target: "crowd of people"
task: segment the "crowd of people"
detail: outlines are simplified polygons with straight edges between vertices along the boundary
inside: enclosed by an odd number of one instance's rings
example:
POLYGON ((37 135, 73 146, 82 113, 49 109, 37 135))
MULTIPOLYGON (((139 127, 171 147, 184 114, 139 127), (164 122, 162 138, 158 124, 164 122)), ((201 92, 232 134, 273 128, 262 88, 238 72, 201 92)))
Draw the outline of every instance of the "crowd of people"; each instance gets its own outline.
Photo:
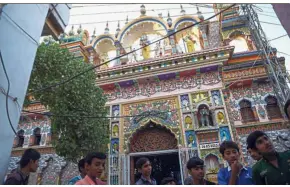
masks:
MULTIPOLYGON (((221 143, 219 150, 223 158, 228 164, 228 166, 224 168, 220 168, 217 175, 217 185, 286 185, 290 184, 290 150, 281 153, 276 151, 270 138, 263 131, 253 131, 247 138, 247 149, 252 158, 257 161, 253 167, 244 166, 240 160, 240 150, 238 144, 232 141, 225 141, 221 143)), ((68 185, 105 185, 106 183, 101 180, 101 176, 105 170, 106 155, 103 153, 97 152, 93 152, 88 154, 85 158, 80 160, 78 164, 80 175, 73 178, 69 181, 68 185)), ((10 185, 27 185, 30 172, 36 172, 38 166, 38 162, 40 158, 40 153, 33 149, 27 149, 24 153, 20 161, 20 168, 13 171, 6 179, 5 184, 10 185)), ((190 175, 184 182, 185 185, 216 185, 216 184, 205 179, 205 165, 203 160, 198 157, 191 157, 188 161, 186 166, 190 175)), ((138 185, 157 185, 156 181, 152 176, 152 166, 149 159, 145 157, 137 159, 136 166, 141 175, 135 184, 138 185)), ((173 177, 166 177, 161 181, 160 185, 174 185, 178 184, 173 177)))
MULTIPOLYGON (((238 144, 232 141, 223 141, 220 146, 219 151, 228 166, 224 168, 220 168, 217 175, 218 180, 217 184, 214 183, 205 179, 205 168, 204 161, 198 157, 193 157, 189 159, 186 166, 190 175, 184 182, 185 185, 290 185, 290 150, 283 152, 277 152, 271 140, 266 133, 259 131, 253 131, 247 138, 247 148, 248 152, 253 159, 257 161, 252 167, 244 166, 240 160, 240 150, 238 144)), ((80 175, 73 178, 69 181, 68 185, 105 185, 106 183, 100 179, 105 170, 106 155, 104 153, 96 152, 92 152, 78 162, 78 166, 80 175)), ((41 156, 39 152, 31 148, 24 151, 20 161, 20 167, 12 171, 8 176, 4 183, 7 185, 27 185, 30 172, 36 172, 38 167, 38 162, 41 156)), ((152 176, 152 166, 149 159, 144 156, 136 161, 136 166, 141 175, 135 184, 138 185, 157 185, 156 181, 152 176)), ((166 177, 161 181, 160 185, 174 185, 178 184, 174 178, 170 177, 166 177)), ((290 100, 288 100, 285 105, 284 111, 289 119, 290 113, 290 100)))

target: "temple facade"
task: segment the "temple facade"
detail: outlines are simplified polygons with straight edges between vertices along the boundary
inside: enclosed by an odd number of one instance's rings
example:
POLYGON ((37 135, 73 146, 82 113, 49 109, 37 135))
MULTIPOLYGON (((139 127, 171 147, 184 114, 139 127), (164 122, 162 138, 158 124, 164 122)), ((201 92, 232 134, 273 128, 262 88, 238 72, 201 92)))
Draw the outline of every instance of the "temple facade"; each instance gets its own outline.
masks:
MULTIPOLYGON (((80 26, 75 33, 74 28, 67 34, 61 36, 60 42, 79 58, 84 59, 84 63, 101 64, 96 70, 97 78, 95 83, 104 90, 104 95, 108 100, 107 105, 110 109, 110 146, 107 171, 104 177, 109 184, 134 184, 138 177, 135 165, 137 159, 143 156, 148 157, 152 163, 154 176, 158 182, 164 177, 173 176, 179 181, 183 181, 188 175, 186 167, 187 160, 194 155, 198 156, 205 161, 206 169, 206 177, 216 183, 218 168, 227 166, 219 152, 219 145, 226 140, 234 140, 240 145, 242 162, 249 166, 254 163, 247 153, 246 146, 246 138, 249 133, 255 130, 262 130, 269 134, 278 150, 282 151, 287 147, 289 142, 281 141, 290 134, 287 128, 288 122, 273 92, 261 54, 256 48, 247 25, 247 18, 238 14, 239 7, 232 8, 219 15, 216 21, 205 21, 201 12, 197 9, 197 16, 188 15, 181 6, 181 16, 175 19, 171 18, 169 12, 167 18, 146 16, 146 8, 143 4, 140 8, 141 16, 121 27, 119 23, 116 32, 112 35, 107 22, 104 34, 96 36, 95 32, 91 35, 80 26), (201 23, 187 29, 183 28, 200 21, 201 23), (121 55, 122 57, 103 64, 107 61, 121 55), (148 46, 152 42, 165 37, 166 38, 148 46)), ((15 139, 8 173, 16 167, 24 148, 31 147, 38 149, 42 154, 39 171, 31 179, 30 184, 66 184, 69 179, 78 174, 76 165, 66 161, 55 153, 51 143, 51 126, 49 118, 42 115, 23 114, 19 122, 18 135, 15 139)), ((36 101, 24 110, 44 113, 48 111, 36 101)), ((220 11, 228 5, 212 5, 216 12, 220 11)), ((279 58, 280 63, 285 64, 285 58, 279 58)))

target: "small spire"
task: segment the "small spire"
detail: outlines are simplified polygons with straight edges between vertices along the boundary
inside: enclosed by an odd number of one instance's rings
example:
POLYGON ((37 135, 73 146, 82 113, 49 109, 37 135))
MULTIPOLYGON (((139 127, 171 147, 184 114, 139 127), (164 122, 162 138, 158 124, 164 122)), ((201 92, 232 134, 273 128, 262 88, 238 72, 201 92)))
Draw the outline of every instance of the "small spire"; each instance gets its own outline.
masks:
POLYGON ((169 11, 168 10, 168 15, 167 22, 169 27, 173 26, 172 25, 172 19, 171 19, 169 11))
POLYGON ((118 23, 115 36, 117 38, 118 35, 120 31, 120 21, 118 21, 118 23))
POLYGON ((146 13, 146 9, 143 3, 140 8, 141 15, 143 15, 143 17, 146 13))
POLYGON ((126 20, 125 24, 128 24, 129 20, 128 19, 128 14, 126 20))
POLYGON ((77 31, 77 32, 79 35, 82 31, 82 27, 80 23, 78 30, 77 31))
POLYGON ((203 16, 201 11, 199 9, 198 4, 196 4, 197 10, 197 14, 199 19, 202 21, 204 20, 204 16, 203 16))
POLYGON ((105 30, 105 34, 109 34, 109 28, 108 21, 107 21, 105 30))
POLYGON ((181 11, 180 13, 183 15, 185 15, 186 11, 185 13, 185 10, 184 10, 182 5, 180 5, 181 11))
POLYGON ((72 27, 70 31, 69 30, 69 35, 72 36, 74 35, 74 25, 72 25, 72 27))
POLYGON ((96 35, 96 28, 94 28, 93 35, 91 37, 94 39, 96 37, 95 33, 96 35))

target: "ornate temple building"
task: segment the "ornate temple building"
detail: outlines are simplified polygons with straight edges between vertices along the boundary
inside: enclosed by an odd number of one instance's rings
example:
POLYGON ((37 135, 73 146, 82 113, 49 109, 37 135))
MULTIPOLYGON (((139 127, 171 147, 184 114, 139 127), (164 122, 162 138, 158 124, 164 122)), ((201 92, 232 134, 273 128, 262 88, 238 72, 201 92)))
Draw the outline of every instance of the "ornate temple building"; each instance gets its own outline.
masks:
MULTIPOLYGON (((212 181, 217 181, 217 173, 219 168, 226 165, 219 152, 219 144, 225 140, 235 140, 241 148, 242 161, 248 165, 254 164, 246 149, 246 138, 249 133, 255 130, 265 131, 272 138, 277 149, 281 151, 285 149, 289 142, 279 141, 290 135, 284 113, 280 108, 268 78, 268 74, 261 56, 261 52, 257 50, 250 34, 245 17, 238 14, 239 7, 232 8, 219 15, 216 21, 205 21, 202 13, 198 10, 197 17, 190 15, 181 7, 181 16, 173 20, 168 12, 168 18, 147 16, 145 6, 141 5, 140 16, 123 26, 119 24, 115 33, 110 32, 107 22, 104 34, 95 37, 95 31, 92 36, 80 26, 75 33, 73 27, 70 32, 60 38, 61 44, 87 63, 99 65, 120 55, 123 56, 100 66, 96 71, 97 76, 96 84, 102 88, 108 100, 107 105, 110 109, 112 118, 109 125, 111 130, 110 147, 108 163, 107 180, 109 184, 134 184, 138 176, 135 164, 138 158, 145 156, 151 160, 153 168, 153 175, 158 181, 167 176, 173 176, 179 181, 183 181, 188 175, 186 167, 187 160, 192 156, 197 155, 205 161, 207 178, 212 181), (179 32, 178 31, 199 21, 202 23, 179 32), (170 35, 170 36, 146 47, 149 43, 170 35)), ((18 135, 15 140, 8 173, 17 166, 20 156, 25 148, 30 147, 38 149, 42 154, 39 171, 31 178, 30 184, 66 184, 69 179, 79 173, 75 164, 69 163, 55 153, 51 143, 51 127, 49 118, 41 115, 23 114, 19 122, 18 135)), ((38 101, 24 110, 46 113, 47 111, 38 101)), ((221 11, 226 5, 213 5, 215 12, 221 11)), ((285 64, 285 58, 279 58, 280 63, 285 64)))

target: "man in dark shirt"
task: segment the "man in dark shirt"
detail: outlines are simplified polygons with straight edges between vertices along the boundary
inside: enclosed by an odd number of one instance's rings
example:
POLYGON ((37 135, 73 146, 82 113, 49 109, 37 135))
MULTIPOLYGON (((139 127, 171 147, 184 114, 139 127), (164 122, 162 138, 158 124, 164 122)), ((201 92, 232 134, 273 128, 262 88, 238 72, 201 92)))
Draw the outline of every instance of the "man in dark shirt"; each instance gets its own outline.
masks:
POLYGON ((189 184, 193 185, 215 185, 215 183, 213 183, 204 179, 205 174, 204 167, 204 161, 202 160, 198 157, 191 157, 187 163, 187 168, 189 172, 192 177, 192 183, 189 184))
POLYGON ((136 162, 136 166, 138 170, 141 174, 141 178, 136 182, 136 185, 157 185, 156 181, 155 179, 151 177, 152 167, 150 162, 148 158, 143 157, 137 160, 139 161, 136 162))
POLYGON ((248 136, 247 141, 248 147, 256 149, 262 156, 263 158, 259 161, 253 166, 253 179, 256 185, 290 185, 290 152, 289 150, 285 152, 281 153, 277 153, 270 139, 264 132, 258 131, 254 131, 248 136))
POLYGON ((38 162, 40 158, 40 153, 33 149, 27 149, 23 154, 21 159, 20 162, 20 169, 15 170, 15 171, 8 176, 4 184, 7 185, 27 185, 28 183, 29 176, 30 172, 36 172, 38 167, 38 162))

